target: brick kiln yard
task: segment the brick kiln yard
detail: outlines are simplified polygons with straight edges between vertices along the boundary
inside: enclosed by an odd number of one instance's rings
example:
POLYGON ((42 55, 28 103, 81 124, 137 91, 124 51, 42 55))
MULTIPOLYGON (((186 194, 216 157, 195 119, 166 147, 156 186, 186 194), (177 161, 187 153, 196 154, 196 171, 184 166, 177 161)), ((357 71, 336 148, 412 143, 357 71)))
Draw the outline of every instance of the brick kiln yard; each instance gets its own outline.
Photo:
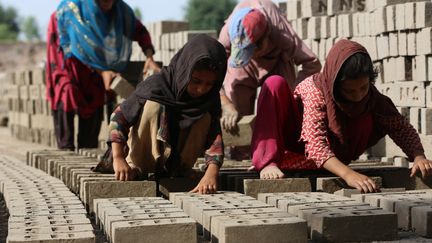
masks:
MULTIPOLYGON (((339 179, 326 172, 316 171, 287 172, 287 178, 278 180, 259 180, 256 173, 247 171, 251 161, 234 162, 226 161, 219 175, 219 193, 211 195, 186 194, 198 181, 176 178, 147 181, 117 182, 111 174, 101 174, 90 172, 103 150, 84 150, 69 152, 54 150, 55 145, 51 113, 45 97, 44 71, 39 67, 27 68, 2 57, 0 81, 0 117, 7 112, 9 127, 0 129, 0 242, 19 243, 45 242, 50 243, 68 242, 73 243, 102 242, 278 242, 432 242, 432 179, 409 178, 409 164, 400 150, 388 136, 367 152, 379 161, 359 161, 349 165, 374 179, 383 189, 382 193, 362 194, 350 189, 339 179)), ((432 1, 394 0, 291 0, 279 2, 279 6, 299 36, 324 63, 328 50, 339 38, 348 38, 365 45, 380 73, 375 85, 380 91, 391 98, 399 110, 419 132, 427 157, 432 158, 432 108, 432 1)), ((163 21, 148 25, 156 50, 155 59, 166 64, 187 41, 199 32, 216 37, 216 31, 189 31, 187 22, 163 21)), ((225 145, 244 145, 250 142, 252 117, 245 117, 240 123, 240 139, 224 135, 225 145)), ((40 46, 25 51, 37 64, 41 61, 37 56, 45 56, 44 52, 34 53, 40 46)), ((6 52, 12 48, 2 46, 0 54, 20 60, 23 56, 6 52)), ((143 55, 135 45, 132 61, 143 61, 143 55)), ((103 125, 100 138, 102 149, 107 133, 107 126, 103 125)), ((197 169, 203 162, 198 160, 197 169)))
POLYGON ((432 189, 427 189, 430 181, 425 182, 417 178, 409 181, 407 168, 393 166, 388 162, 362 162, 354 163, 357 169, 373 177, 376 182, 387 188, 381 194, 357 194, 355 190, 343 189, 343 183, 325 173, 297 173, 286 179, 274 181, 264 181, 256 179, 258 175, 246 171, 248 162, 227 162, 219 179, 222 192, 212 195, 200 195, 181 192, 189 190, 195 183, 181 178, 160 180, 158 184, 152 181, 116 182, 112 175, 93 173, 88 169, 96 164, 100 150, 83 150, 78 153, 61 151, 35 144, 17 140, 10 136, 8 128, 0 128, 0 135, 4 138, 0 142, 0 186, 2 197, 0 204, 0 242, 22 242, 209 242, 298 242, 345 241, 431 242, 432 232, 432 189))

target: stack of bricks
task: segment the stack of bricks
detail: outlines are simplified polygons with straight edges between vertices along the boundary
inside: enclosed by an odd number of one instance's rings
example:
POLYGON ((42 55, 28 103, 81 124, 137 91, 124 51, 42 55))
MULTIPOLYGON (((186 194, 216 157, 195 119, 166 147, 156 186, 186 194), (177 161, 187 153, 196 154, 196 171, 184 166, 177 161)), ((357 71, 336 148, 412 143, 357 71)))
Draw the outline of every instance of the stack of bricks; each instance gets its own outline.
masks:
POLYGON ((11 243, 26 242, 95 242, 95 237, 90 220, 87 218, 86 211, 80 200, 59 180, 49 176, 41 171, 30 167, 21 162, 6 156, 0 156, 0 192, 3 196, 7 206, 9 213, 7 242, 11 243))
MULTIPOLYGON (((379 68, 380 72, 375 85, 384 94, 390 97, 401 112, 418 131, 424 144, 432 144, 432 87, 430 83, 432 79, 432 1, 399 0, 289 0, 280 4, 281 9, 285 9, 287 18, 299 35, 324 64, 327 53, 334 43, 341 38, 346 38, 360 43, 366 47, 375 65, 379 68)), ((371 150, 372 156, 381 157, 406 156, 403 152, 387 137, 371 150)), ((426 150, 426 156, 432 156, 432 150, 426 150)))
MULTIPOLYGON (((179 49, 183 47, 191 38, 198 34, 206 34, 212 37, 217 38, 217 34, 215 30, 189 30, 189 23, 182 21, 161 21, 152 23, 145 25, 150 34, 155 50, 155 54, 154 59, 163 63, 163 65, 168 65, 171 59, 176 53, 179 49)), ((141 61, 145 60, 145 57, 137 43, 134 43, 133 48, 133 53, 131 59, 135 61, 141 61)))
POLYGON ((255 199, 255 198, 234 192, 220 192, 216 194, 209 194, 205 195, 185 193, 170 193, 169 199, 189 216, 197 221, 199 234, 206 240, 211 240, 211 242, 307 242, 307 235, 306 222, 301 219, 255 199))
POLYGON ((90 214, 94 213, 93 204, 93 200, 100 198, 133 197, 150 197, 156 195, 156 183, 153 181, 116 181, 113 174, 105 174, 91 171, 91 168, 98 164, 98 159, 94 156, 98 153, 88 156, 90 151, 84 150, 80 150, 81 154, 69 151, 53 150, 41 150, 37 151, 28 151, 27 162, 28 165, 39 169, 50 175, 59 179, 74 193, 77 194, 90 214))
POLYGON ((50 106, 45 97, 45 87, 44 70, 41 68, 35 68, 31 70, 17 71, 9 73, 0 81, 5 85, 1 88, 2 92, 2 101, 8 104, 9 127, 13 136, 25 141, 43 144, 54 147, 56 143, 54 133, 54 128, 52 119, 50 106))
POLYGON ((325 193, 316 192, 304 192, 300 193, 264 193, 258 194, 258 200, 265 202, 293 215, 297 216, 307 221, 309 236, 312 241, 325 242, 351 242, 389 240, 395 240, 398 238, 397 217, 395 213, 386 211, 362 202, 357 202, 353 199, 346 197, 325 193))
MULTIPOLYGON (((7 106, 9 122, 9 126, 13 136, 21 140, 56 147, 56 142, 52 113, 50 105, 46 99, 45 74, 43 68, 34 68, 34 69, 21 71, 9 72, 0 77, 0 82, 5 85, 0 88, 0 105, 7 106)), ((188 41, 194 36, 198 34, 206 34, 211 36, 217 38, 215 30, 204 30, 196 31, 188 30, 189 26, 188 22, 176 21, 160 21, 148 25, 147 28, 150 33, 156 52, 154 59, 163 63, 163 65, 168 65, 171 59, 178 50, 188 41)), ((106 148, 106 140, 108 136, 108 117, 104 115, 104 119, 99 136, 99 148, 106 148)), ((134 41, 132 49, 131 61, 145 61, 145 57, 141 49, 138 44, 134 41)), ((79 122, 75 117, 75 125, 79 122)), ((79 132, 75 128, 75 135, 79 132)))
POLYGON ((197 242, 197 228, 196 221, 191 218, 168 200, 158 197, 135 197, 131 198, 94 199, 95 216, 97 223, 105 234, 109 242, 120 243, 137 242, 137 238, 144 242, 197 242))
POLYGON ((350 196, 358 202, 367 203, 375 207, 379 207, 387 211, 396 213, 398 218, 398 227, 405 231, 412 231, 423 237, 432 237, 432 190, 413 190, 415 191, 397 192, 392 192, 372 194, 355 194, 350 196))

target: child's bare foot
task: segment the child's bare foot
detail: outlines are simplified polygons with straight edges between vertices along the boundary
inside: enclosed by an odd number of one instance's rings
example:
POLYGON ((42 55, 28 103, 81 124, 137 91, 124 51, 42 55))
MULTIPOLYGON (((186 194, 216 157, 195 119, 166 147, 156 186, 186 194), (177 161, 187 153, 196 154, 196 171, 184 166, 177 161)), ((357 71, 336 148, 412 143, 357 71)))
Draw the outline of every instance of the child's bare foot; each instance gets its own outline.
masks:
POLYGON ((283 172, 276 166, 271 165, 264 167, 260 172, 260 178, 263 179, 279 179, 284 177, 284 176, 283 172))

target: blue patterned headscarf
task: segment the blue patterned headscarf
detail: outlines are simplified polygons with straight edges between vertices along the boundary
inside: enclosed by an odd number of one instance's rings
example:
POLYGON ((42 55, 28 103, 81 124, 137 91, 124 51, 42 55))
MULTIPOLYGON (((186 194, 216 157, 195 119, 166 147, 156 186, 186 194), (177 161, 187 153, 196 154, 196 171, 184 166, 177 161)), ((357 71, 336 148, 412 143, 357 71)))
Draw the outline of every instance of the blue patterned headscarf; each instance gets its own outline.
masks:
POLYGON ((134 13, 130 7, 121 0, 116 0, 110 13, 104 13, 100 8, 95 0, 63 0, 57 9, 57 13, 58 29, 60 45, 66 58, 73 56, 91 67, 102 70, 111 70, 120 72, 124 70, 131 55, 132 43, 132 37, 134 33, 136 21, 134 13))

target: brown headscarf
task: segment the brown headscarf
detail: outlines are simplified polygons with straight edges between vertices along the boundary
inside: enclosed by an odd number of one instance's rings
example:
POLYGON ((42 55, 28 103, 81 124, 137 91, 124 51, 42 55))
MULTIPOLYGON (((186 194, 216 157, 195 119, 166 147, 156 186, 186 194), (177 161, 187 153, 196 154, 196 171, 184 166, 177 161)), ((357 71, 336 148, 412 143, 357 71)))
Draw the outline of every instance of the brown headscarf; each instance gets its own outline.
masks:
POLYGON ((181 128, 189 127, 195 121, 199 119, 208 111, 213 118, 220 116, 221 110, 219 91, 222 85, 226 71, 227 59, 224 47, 216 40, 203 33, 194 37, 181 48, 172 59, 168 66, 162 68, 161 72, 147 78, 144 82, 140 82, 130 97, 121 104, 123 114, 128 122, 133 123, 137 113, 141 110, 147 100, 154 101, 166 106, 172 117, 176 117, 181 128), (188 84, 191 79, 192 73, 196 64, 202 59, 209 59, 216 68, 217 79, 212 89, 206 94, 198 98, 190 98, 185 95, 188 84))
POLYGON ((387 97, 381 94, 371 82, 369 91, 366 97, 359 102, 351 103, 343 103, 339 102, 335 99, 334 90, 335 81, 342 66, 348 58, 357 53, 362 53, 366 54, 370 57, 366 49, 361 45, 353 41, 342 39, 336 43, 329 52, 322 72, 314 75, 314 81, 316 86, 322 91, 326 104, 328 123, 329 128, 338 139, 341 144, 344 144, 344 125, 349 118, 356 118, 368 113, 370 113, 374 116, 388 116, 390 117, 399 115, 399 113, 392 101, 387 97))

